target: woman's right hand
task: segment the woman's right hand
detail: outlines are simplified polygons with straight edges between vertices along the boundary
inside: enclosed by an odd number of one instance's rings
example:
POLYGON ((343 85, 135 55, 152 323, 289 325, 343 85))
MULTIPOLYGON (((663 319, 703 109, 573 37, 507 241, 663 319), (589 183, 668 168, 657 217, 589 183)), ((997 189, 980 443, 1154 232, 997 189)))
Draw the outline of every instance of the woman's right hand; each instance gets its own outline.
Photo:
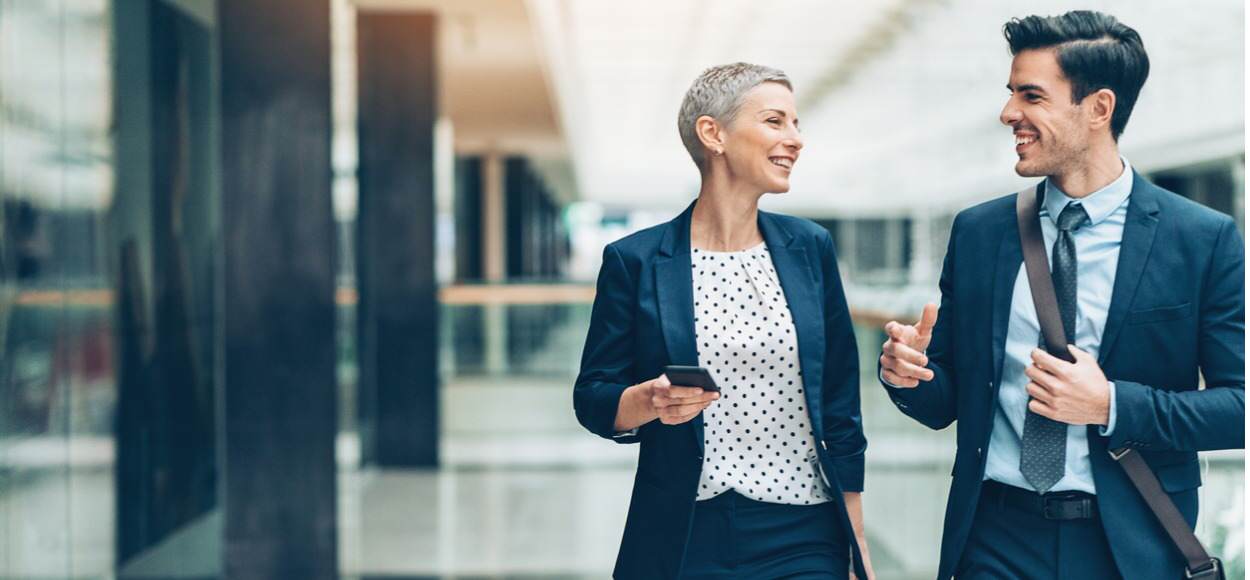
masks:
POLYGON ((662 423, 672 425, 684 423, 692 419, 709 406, 716 400, 720 398, 720 392, 706 391, 699 387, 671 385, 665 374, 654 379, 643 384, 649 384, 651 392, 651 404, 654 411, 662 423))
POLYGON ((720 392, 705 391, 699 387, 672 385, 664 374, 656 378, 630 387, 623 393, 618 410, 616 425, 617 431, 628 431, 658 418, 663 424, 676 425, 690 421, 720 397, 720 392))

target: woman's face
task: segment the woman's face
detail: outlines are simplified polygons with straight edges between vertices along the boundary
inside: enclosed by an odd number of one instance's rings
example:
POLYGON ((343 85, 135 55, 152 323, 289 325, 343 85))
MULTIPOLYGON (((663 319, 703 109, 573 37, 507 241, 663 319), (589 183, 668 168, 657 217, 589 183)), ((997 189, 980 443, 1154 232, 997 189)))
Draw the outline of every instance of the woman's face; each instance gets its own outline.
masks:
POLYGON ((753 88, 747 93, 735 119, 726 128, 724 135, 724 151, 731 179, 760 191, 771 193, 787 192, 790 188, 789 177, 803 144, 798 126, 793 93, 782 84, 767 82, 753 88))

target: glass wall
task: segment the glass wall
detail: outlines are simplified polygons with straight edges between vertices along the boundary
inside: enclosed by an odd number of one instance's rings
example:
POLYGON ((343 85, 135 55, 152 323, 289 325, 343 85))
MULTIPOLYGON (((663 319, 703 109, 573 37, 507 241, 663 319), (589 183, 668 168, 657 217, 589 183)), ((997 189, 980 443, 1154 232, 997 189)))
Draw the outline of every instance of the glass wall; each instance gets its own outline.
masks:
POLYGON ((77 0, 38 2, 0 0, 0 192, 3 234, 0 238, 0 577, 96 577, 126 570, 129 565, 152 566, 151 549, 204 519, 217 502, 214 395, 219 356, 216 335, 216 180, 212 34, 203 21, 161 0, 117 3, 77 0))
POLYGON ((101 1, 5 1, 0 2, 0 210, 0 371, 0 577, 61 577, 112 570, 114 493, 112 465, 116 450, 112 435, 117 393, 115 325, 106 224, 114 196, 108 3, 101 1))

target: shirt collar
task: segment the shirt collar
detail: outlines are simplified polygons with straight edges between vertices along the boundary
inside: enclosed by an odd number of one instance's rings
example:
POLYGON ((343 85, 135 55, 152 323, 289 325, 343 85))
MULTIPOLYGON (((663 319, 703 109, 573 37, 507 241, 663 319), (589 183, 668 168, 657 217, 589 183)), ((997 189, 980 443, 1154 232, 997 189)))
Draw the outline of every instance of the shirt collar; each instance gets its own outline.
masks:
POLYGON ((1060 213, 1070 202, 1079 202, 1089 217, 1091 225, 1096 225, 1110 216, 1125 202, 1131 193, 1133 181, 1133 171, 1128 161, 1121 156, 1123 167, 1122 173, 1114 181, 1097 191, 1079 200, 1070 197, 1056 186, 1048 177, 1046 186, 1043 210, 1053 221, 1057 220, 1060 213))

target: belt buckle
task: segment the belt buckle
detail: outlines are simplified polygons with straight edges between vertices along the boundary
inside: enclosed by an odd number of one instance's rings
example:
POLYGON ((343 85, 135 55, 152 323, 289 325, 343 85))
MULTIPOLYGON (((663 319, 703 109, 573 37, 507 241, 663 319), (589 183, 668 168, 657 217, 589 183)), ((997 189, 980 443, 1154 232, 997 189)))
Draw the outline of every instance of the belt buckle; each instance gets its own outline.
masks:
POLYGON ((1092 502, 1087 498, 1080 497, 1073 494, 1065 494, 1044 498, 1043 509, 1043 518, 1052 520, 1086 519, 1092 517, 1092 502))

